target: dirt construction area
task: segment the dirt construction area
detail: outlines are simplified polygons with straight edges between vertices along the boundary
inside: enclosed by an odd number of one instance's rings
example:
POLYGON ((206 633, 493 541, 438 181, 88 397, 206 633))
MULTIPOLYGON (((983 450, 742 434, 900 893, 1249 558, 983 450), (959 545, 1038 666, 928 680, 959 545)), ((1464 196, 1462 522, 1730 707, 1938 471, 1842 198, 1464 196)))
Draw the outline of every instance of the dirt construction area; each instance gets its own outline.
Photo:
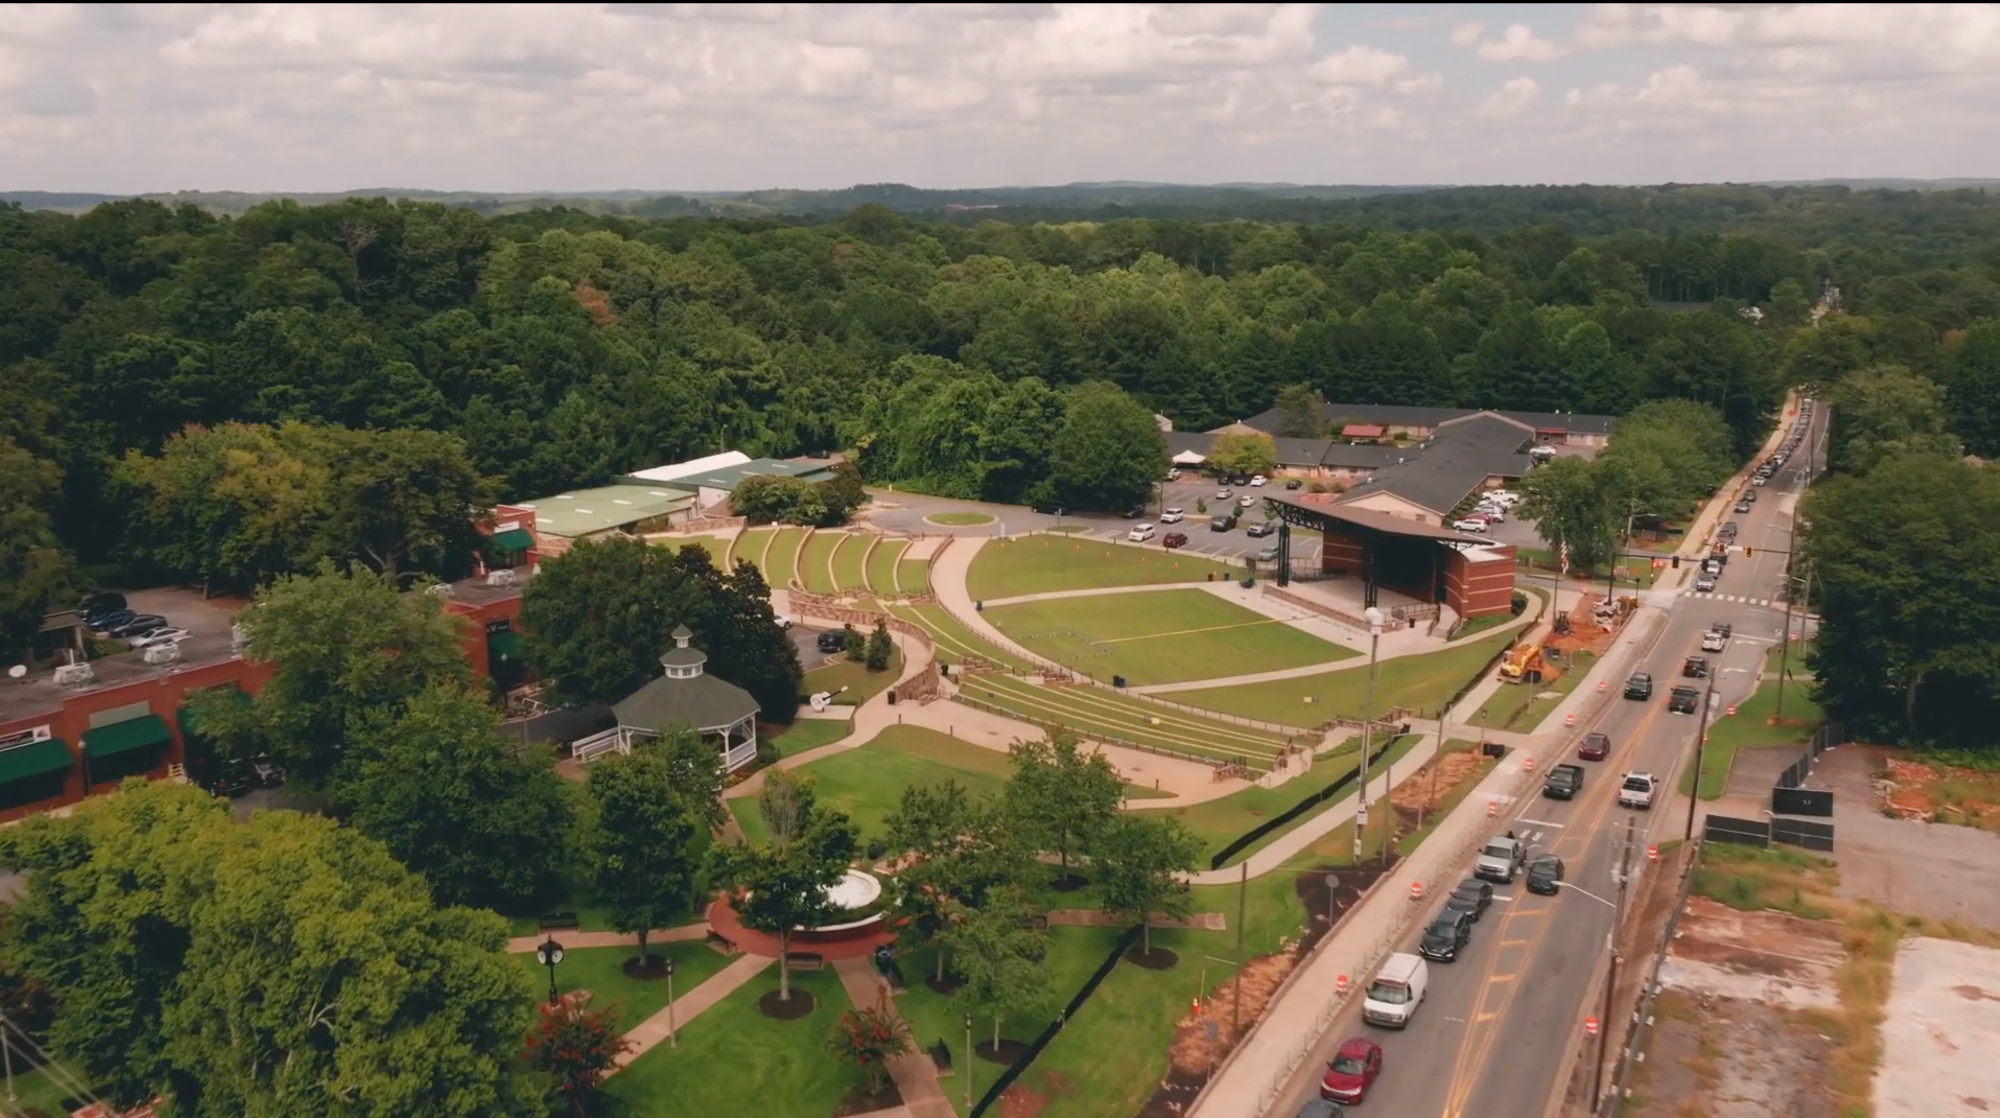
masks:
POLYGON ((1885 1060, 1875 1080, 1874 1118, 1963 1118, 2000 1112, 2000 1062, 1993 1059, 2000 1034, 2000 950, 1946 940, 1915 937, 1904 940, 1895 959, 1893 992, 1887 1004, 1881 1033, 1885 1060))

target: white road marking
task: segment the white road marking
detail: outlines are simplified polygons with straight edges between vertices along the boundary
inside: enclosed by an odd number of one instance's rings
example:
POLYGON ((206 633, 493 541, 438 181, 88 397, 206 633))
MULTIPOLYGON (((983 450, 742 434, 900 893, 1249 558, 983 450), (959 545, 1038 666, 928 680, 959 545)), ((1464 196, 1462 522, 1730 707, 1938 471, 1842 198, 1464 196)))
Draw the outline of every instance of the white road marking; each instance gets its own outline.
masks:
POLYGON ((1500 901, 1511 902, 1511 900, 1515 899, 1513 895, 1495 893, 1493 900, 1500 901))
POLYGON ((1555 828, 1562 828, 1564 824, 1532 819, 1524 819, 1517 821, 1521 823, 1533 826, 1555 828))

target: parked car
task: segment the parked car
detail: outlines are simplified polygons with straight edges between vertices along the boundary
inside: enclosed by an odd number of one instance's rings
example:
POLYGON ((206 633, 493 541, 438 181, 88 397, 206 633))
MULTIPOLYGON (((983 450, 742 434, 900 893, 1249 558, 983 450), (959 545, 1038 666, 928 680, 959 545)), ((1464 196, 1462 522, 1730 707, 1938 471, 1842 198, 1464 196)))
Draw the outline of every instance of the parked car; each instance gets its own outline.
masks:
POLYGON ((1190 539, 1184 532, 1168 532, 1162 539, 1162 547, 1169 549, 1176 549, 1186 546, 1190 539))
POLYGON ((1144 505, 1133 505, 1125 508, 1121 514, 1122 519, 1135 520, 1141 518, 1144 514, 1144 505))
POLYGON ((210 790, 217 795, 232 798, 245 794, 255 786, 254 774, 247 763, 237 762, 223 767, 210 786, 210 790))
POLYGON ((1294 478, 1286 481, 1284 488, 1290 491, 1296 491, 1302 489, 1304 482, 1300 479, 1294 478))
POLYGON ((1280 548, 1273 545, 1263 548, 1254 554, 1254 559, 1261 563, 1276 563, 1280 556, 1280 548))
POLYGON ((1709 673, 1709 665, 1705 656, 1687 656, 1684 662, 1681 674, 1686 678, 1706 678, 1709 673))
POLYGON ((1269 521, 1262 521, 1253 524, 1246 529, 1246 534, 1254 538, 1268 537, 1276 532, 1276 523, 1269 521))
POLYGON ((1127 534, 1128 540, 1132 542, 1144 542, 1153 538, 1156 530, 1152 523, 1141 523, 1133 527, 1127 534))
POLYGON ((1624 698, 1632 700, 1649 700, 1653 690, 1653 681, 1650 673, 1636 673, 1629 677, 1623 692, 1624 698))
POLYGON ((77 611, 86 621, 90 622, 128 608, 125 596, 121 593, 103 592, 86 596, 79 603, 77 611))
POLYGON ((109 635, 115 639, 126 639, 142 636, 155 630, 167 627, 167 619, 158 614, 140 614, 115 629, 110 630, 109 635))
POLYGON ((1492 887, 1489 883, 1475 878, 1469 878, 1459 884, 1446 899, 1446 908, 1467 913, 1476 923, 1490 905, 1494 895, 1492 887))
POLYGON ((1236 524, 1236 517, 1231 514, 1219 514, 1210 518, 1210 531, 1225 532, 1232 530, 1236 524))
POLYGON ((267 757, 260 757, 250 762, 250 770, 258 786, 267 788, 280 786, 285 782, 285 770, 267 757))
POLYGON ((1579 759, 1593 761, 1607 760, 1611 745, 1608 735, 1600 732, 1587 733, 1579 747, 1578 754, 1579 759))
POLYGON ((1257 498, 1251 495, 1245 495, 1238 500, 1238 506, 1244 509, 1248 509, 1252 507, 1256 504, 1257 498))
POLYGON ((193 635, 185 628, 174 626, 166 626, 132 639, 129 643, 134 648, 145 648, 160 644, 177 644, 193 635))
POLYGON ((1320 1093, 1322 1100, 1354 1105, 1363 1102, 1367 1092, 1380 1073, 1383 1057, 1383 1047, 1366 1037, 1353 1037, 1342 1042, 1323 1076, 1320 1093))
POLYGON ((1468 945, 1472 922, 1468 914, 1447 909, 1441 912, 1426 929, 1420 941, 1419 951, 1426 959, 1443 962, 1453 962, 1461 950, 1468 945))
POLYGON ((1162 524, 1180 523, 1185 517, 1184 509, 1177 507, 1171 507, 1164 509, 1159 519, 1162 524))
POLYGON ((1551 855, 1542 855, 1533 860, 1528 867, 1525 884, 1529 892, 1542 895, 1555 895, 1559 890, 1559 885, 1564 879, 1565 867, 1562 859, 1551 855))
POLYGON ((819 652, 828 654, 841 652, 845 650, 849 630, 842 629, 824 631, 818 634, 815 644, 819 652))
POLYGON ((1225 501, 1233 499, 1233 490, 1226 486, 1217 489, 1215 499, 1219 501, 1225 501))
POLYGON ((1488 531, 1488 526, 1485 520, 1475 517, 1471 517, 1455 521, 1452 525, 1452 529, 1460 531, 1483 534, 1488 531))
POLYGON ((139 616, 135 611, 128 609, 119 609, 100 616, 88 622, 94 631, 107 633, 129 622, 139 616))
POLYGON ((1674 687, 1670 692, 1668 711, 1673 714, 1696 714, 1700 706, 1701 692, 1694 687, 1674 687))
POLYGON ((1256 474, 1251 477, 1248 484, 1252 487, 1262 487, 1267 484, 1267 478, 1261 474, 1256 474))

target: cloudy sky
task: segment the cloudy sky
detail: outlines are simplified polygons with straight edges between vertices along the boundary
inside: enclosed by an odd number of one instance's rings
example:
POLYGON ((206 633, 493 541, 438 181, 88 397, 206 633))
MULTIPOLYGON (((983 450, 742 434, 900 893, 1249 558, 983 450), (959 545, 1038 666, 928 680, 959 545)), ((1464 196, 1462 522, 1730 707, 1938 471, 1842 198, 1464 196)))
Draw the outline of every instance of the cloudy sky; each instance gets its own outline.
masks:
POLYGON ((121 192, 186 189, 318 191, 380 186, 491 191, 825 187, 891 181, 938 187, 1112 180, 1346 183, 1625 183, 1873 177, 2000 176, 2000 5, 891 5, 0 5, 0 188, 121 192))

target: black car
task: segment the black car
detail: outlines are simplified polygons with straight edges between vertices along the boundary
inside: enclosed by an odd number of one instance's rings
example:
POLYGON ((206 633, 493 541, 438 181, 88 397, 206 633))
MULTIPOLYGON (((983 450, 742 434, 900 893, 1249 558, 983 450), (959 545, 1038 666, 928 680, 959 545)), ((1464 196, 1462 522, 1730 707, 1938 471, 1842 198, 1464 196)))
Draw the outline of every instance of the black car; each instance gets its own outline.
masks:
POLYGON ((1312 1098, 1305 1103, 1295 1118, 1343 1118, 1345 1111, 1338 1103, 1320 1098, 1312 1098))
POLYGON ((1144 507, 1140 505, 1128 506, 1121 514, 1123 519, 1133 520, 1140 519, 1144 514, 1144 507))
POLYGON ((129 612, 126 599, 123 594, 112 592, 90 594, 80 601, 77 611, 88 622, 93 622, 117 612, 124 611, 129 612))
POLYGON ((1493 900, 1493 889, 1491 884, 1481 880, 1469 878, 1456 887, 1446 900, 1445 907, 1448 912, 1464 912, 1476 922, 1493 900))
POLYGON ((1739 525, 1733 521, 1728 521, 1723 524, 1720 529, 1721 533, 1733 538, 1739 534, 1739 525))
POLYGON ((211 785, 210 790, 216 795, 232 798, 248 793, 255 785, 254 775, 247 764, 239 762, 225 766, 211 785))
POLYGON ((1686 678, 1706 678, 1710 672, 1707 659, 1702 656, 1690 656, 1685 659, 1681 675, 1686 678))
POLYGON ((1232 530, 1235 526, 1236 520, 1235 516, 1223 514, 1211 517, 1210 526, 1212 531, 1225 532, 1232 530))
POLYGON ((1746 514, 1751 511, 1752 505, 1749 500, 1746 499, 1737 501, 1734 507, 1734 511, 1739 514, 1746 514))
POLYGON ((1544 855, 1536 858, 1529 864, 1526 877, 1526 888, 1532 893, 1543 895, 1555 895, 1559 890, 1559 884, 1564 878, 1564 864, 1560 858, 1544 855))
POLYGON ((1300 490, 1303 486, 1303 481, 1295 478, 1288 480, 1285 484, 1285 489, 1292 491, 1300 490))
POLYGON ((167 627, 167 620, 162 615, 152 614, 140 614, 114 629, 109 630, 109 635, 115 639, 127 639, 143 635, 157 629, 167 627))
POLYGON ((1722 622, 1713 626, 1713 631, 1717 633, 1726 639, 1730 638, 1733 633, 1733 627, 1732 623, 1722 622))
POLYGON ((816 648, 823 653, 836 653, 846 650, 849 630, 845 629, 823 631, 816 637, 816 648))
POLYGON ((1626 683, 1623 694, 1626 699, 1645 701, 1650 699, 1653 691, 1653 681, 1650 674, 1642 672, 1633 674, 1626 683))
POLYGON ((1447 910, 1439 915, 1425 931, 1419 945, 1419 951, 1425 958, 1441 962, 1452 962, 1469 942, 1472 919, 1469 913, 1447 910))
POLYGON ((1671 690, 1668 706, 1669 713, 1678 714, 1694 714, 1699 710, 1701 691, 1692 687, 1676 687, 1671 690))
POLYGON ((1757 499, 1757 492, 1754 488, 1745 491, 1741 499, 1746 503, 1754 504, 1757 499))
POLYGON ((94 631, 103 632, 108 632, 130 622, 139 615, 135 611, 128 609, 118 609, 91 619, 87 622, 94 631))
POLYGON ((1260 538, 1274 534, 1277 526, 1271 521, 1262 521, 1251 525, 1246 531, 1247 535, 1254 538, 1260 538))

